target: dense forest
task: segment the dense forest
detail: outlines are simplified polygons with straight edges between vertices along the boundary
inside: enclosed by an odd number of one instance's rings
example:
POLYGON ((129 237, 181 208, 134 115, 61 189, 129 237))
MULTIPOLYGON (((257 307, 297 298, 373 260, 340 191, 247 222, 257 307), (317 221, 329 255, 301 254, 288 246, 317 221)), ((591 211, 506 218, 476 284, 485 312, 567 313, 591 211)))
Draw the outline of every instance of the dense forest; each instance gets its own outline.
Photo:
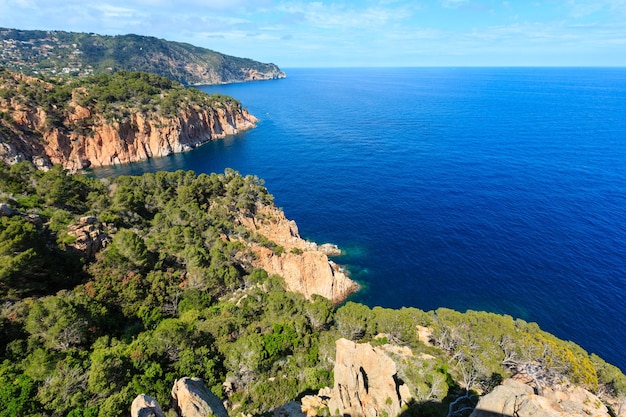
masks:
POLYGON ((405 415, 445 415, 450 403, 468 391, 487 392, 506 377, 523 371, 539 385, 569 380, 606 398, 626 395, 626 378, 617 368, 577 346, 542 331, 536 324, 486 312, 461 313, 446 309, 427 312, 412 308, 394 310, 348 302, 338 307, 320 296, 307 301, 301 294, 285 292, 283 278, 251 266, 251 245, 265 245, 280 257, 284 248, 242 225, 241 216, 262 216, 259 207, 274 204, 261 179, 231 171, 208 175, 181 171, 102 180, 70 173, 57 166, 44 173, 27 162, 0 167, 0 416, 126 416, 134 396, 145 392, 167 405, 173 381, 184 376, 199 377, 237 413, 264 414, 291 400, 332 384, 335 340, 342 337, 375 345, 391 343, 410 348, 416 354, 399 362, 399 375, 410 388, 414 399, 405 415), (420 340, 416 327, 429 328, 430 341, 420 340))

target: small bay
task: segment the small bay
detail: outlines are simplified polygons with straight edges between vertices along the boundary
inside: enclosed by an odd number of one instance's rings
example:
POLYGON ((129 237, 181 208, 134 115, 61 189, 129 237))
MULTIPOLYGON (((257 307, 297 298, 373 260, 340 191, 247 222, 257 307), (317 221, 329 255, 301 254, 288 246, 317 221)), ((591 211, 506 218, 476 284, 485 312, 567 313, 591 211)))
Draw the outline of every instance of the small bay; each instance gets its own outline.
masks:
POLYGON ((95 169, 96 176, 113 176, 161 170, 189 169, 200 172, 223 172, 227 166, 264 179, 278 206, 296 221, 304 238, 338 244, 346 253, 335 261, 345 265, 364 288, 352 298, 371 306, 470 309, 497 312, 532 321, 561 338, 575 342, 626 371, 626 179, 626 68, 355 68, 349 69, 291 69, 284 80, 200 87, 202 91, 232 95, 260 119, 256 129, 207 144, 190 152, 130 165, 95 169))

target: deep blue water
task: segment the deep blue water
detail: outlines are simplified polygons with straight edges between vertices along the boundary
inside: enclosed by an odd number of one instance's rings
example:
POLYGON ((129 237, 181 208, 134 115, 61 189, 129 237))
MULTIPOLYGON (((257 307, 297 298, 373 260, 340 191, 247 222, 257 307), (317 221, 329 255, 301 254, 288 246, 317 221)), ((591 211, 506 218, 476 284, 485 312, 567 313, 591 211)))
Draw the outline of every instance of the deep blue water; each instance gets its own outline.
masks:
POLYGON ((364 288, 353 299, 369 304, 390 307, 413 306, 428 310, 443 306, 461 310, 488 310, 538 322, 543 329, 577 343, 626 371, 626 69, 540 68, 423 68, 415 69, 291 69, 284 80, 200 88, 234 96, 261 120, 255 130, 208 144, 191 152, 123 167, 100 170, 98 175, 115 175, 158 170, 192 169, 198 172, 222 172, 227 167, 261 177, 287 216, 297 221, 302 235, 317 242, 335 242, 348 253, 336 261, 345 264, 364 288))

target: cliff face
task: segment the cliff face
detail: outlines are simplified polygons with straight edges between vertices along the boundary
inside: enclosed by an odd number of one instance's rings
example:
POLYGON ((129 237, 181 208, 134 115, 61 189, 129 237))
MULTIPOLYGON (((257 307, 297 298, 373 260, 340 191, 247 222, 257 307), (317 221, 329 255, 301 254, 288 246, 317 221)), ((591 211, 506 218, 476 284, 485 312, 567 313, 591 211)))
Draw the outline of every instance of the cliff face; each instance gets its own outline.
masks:
MULTIPOLYGON (((96 124, 93 131, 93 137, 86 137, 73 132, 68 135, 56 130, 44 135, 43 140, 45 153, 53 164, 58 163, 70 169, 77 169, 93 166, 103 166, 128 163, 187 151, 208 141, 237 133, 254 127, 257 119, 242 108, 226 106, 222 108, 208 108, 204 109, 188 108, 173 118, 152 118, 145 114, 139 113, 131 114, 129 120, 121 123, 108 123, 103 120, 96 124)), ((88 109, 77 107, 74 115, 77 120, 93 117, 88 109)))
POLYGON ((300 237, 296 223, 287 219, 283 212, 274 207, 263 206, 255 217, 240 217, 241 224, 285 248, 283 253, 278 254, 266 247, 259 245, 253 247, 256 258, 253 262, 254 266, 265 269, 268 273, 282 276, 285 280, 286 290, 301 293, 310 298, 314 293, 329 299, 336 304, 344 300, 358 288, 355 282, 350 279, 337 264, 329 260, 325 250, 319 247, 314 243, 306 241, 300 237))
POLYGON ((336 343, 336 358, 334 370, 335 384, 328 405, 329 410, 334 414, 339 410, 339 415, 350 415, 354 417, 375 417, 380 415, 397 416, 400 412, 401 407, 410 397, 406 386, 399 381, 394 361, 380 348, 374 348, 368 344, 358 344, 345 339, 338 339, 336 343))
MULTIPOLYGON (((215 101, 208 105, 193 104, 182 106, 172 115, 164 115, 157 111, 147 111, 129 104, 124 110, 127 116, 115 119, 90 108, 82 106, 73 98, 63 105, 67 106, 60 120, 58 114, 51 114, 50 110, 36 104, 28 103, 18 97, 0 99, 0 129, 0 159, 10 164, 25 160, 33 161, 37 166, 44 168, 58 163, 70 170, 127 163, 187 151, 208 141, 255 127, 257 119, 234 100, 215 101)), ((30 84, 42 81, 22 77, 21 81, 30 84)))

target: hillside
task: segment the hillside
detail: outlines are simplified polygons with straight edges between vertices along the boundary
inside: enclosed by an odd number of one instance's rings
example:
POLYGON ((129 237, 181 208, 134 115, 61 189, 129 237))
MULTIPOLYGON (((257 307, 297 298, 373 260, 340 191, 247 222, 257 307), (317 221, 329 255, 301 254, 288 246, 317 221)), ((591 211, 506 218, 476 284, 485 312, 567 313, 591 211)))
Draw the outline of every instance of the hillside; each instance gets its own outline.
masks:
MULTIPOLYGON (((607 404, 618 416, 626 394, 626 378, 618 369, 577 346, 542 331, 536 324, 484 312, 461 313, 446 309, 427 312, 414 308, 392 310, 349 302, 336 308, 329 298, 334 295, 310 290, 322 275, 306 276, 313 271, 324 271, 321 263, 314 268, 303 267, 319 252, 317 246, 300 240, 295 224, 285 219, 260 179, 231 171, 209 175, 183 171, 101 180, 70 174, 58 165, 45 173, 26 161, 9 166, 0 164, 0 416, 127 416, 134 398, 144 392, 168 408, 174 383, 185 377, 200 378, 226 405, 231 416, 280 412, 295 408, 313 415, 390 415, 401 412, 403 416, 468 416, 476 405, 476 396, 498 390, 496 399, 484 394, 481 407, 488 414, 506 408, 507 398, 525 398, 525 410, 546 407, 543 416, 565 416, 554 409, 579 410, 586 415, 608 416, 607 404), (291 276, 276 274, 299 265, 305 272, 295 286, 291 276), (506 378, 517 381, 499 385, 506 378), (281 270, 287 262, 294 266, 281 270)), ((335 288, 344 279, 322 255, 330 281, 322 287, 335 288)), ((340 302, 350 291, 333 300, 340 302)))
POLYGON ((257 62, 251 59, 234 57, 188 44, 168 41, 152 37, 133 35, 105 36, 89 33, 79 33, 59 31, 43 31, 0 28, 0 40, 2 47, 0 54, 0 65, 25 75, 54 76, 78 76, 108 74, 119 71, 139 71, 157 74, 177 81, 185 85, 216 84, 284 78, 285 74, 276 65, 257 62))
POLYGON ((88 167, 127 163, 189 150, 208 141, 254 127, 256 120, 238 101, 226 96, 205 94, 194 88, 187 88, 167 78, 147 73, 121 71, 114 74, 93 75, 76 79, 44 79, 20 75, 0 68, 0 160, 10 163, 26 160, 33 162, 43 169, 58 163, 69 169, 76 170, 88 167))

